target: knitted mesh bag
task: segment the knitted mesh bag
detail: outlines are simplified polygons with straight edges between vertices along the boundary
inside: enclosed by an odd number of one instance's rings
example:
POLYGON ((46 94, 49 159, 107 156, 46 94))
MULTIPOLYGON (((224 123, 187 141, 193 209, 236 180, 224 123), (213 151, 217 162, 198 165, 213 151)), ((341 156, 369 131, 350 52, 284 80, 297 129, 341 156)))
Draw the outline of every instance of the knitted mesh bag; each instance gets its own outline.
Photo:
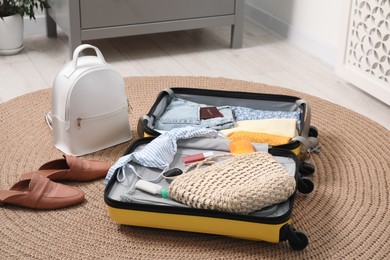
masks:
POLYGON ((248 214, 268 206, 285 201, 294 193, 296 186, 296 182, 293 176, 290 176, 286 169, 273 158, 270 154, 262 152, 254 152, 254 153, 234 155, 228 154, 229 158, 218 162, 213 161, 219 157, 227 155, 219 155, 207 158, 203 161, 191 164, 185 169, 183 174, 175 178, 171 183, 168 189, 169 196, 175 200, 191 207, 195 208, 216 210, 241 214, 248 214), (195 170, 187 171, 195 166, 197 166, 195 170))

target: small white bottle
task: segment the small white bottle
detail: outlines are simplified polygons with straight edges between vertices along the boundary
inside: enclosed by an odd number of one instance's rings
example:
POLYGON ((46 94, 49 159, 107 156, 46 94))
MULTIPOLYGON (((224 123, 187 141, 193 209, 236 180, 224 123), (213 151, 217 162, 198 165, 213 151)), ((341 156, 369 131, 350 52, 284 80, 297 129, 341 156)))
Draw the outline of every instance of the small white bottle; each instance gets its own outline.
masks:
POLYGON ((143 180, 138 180, 136 184, 135 183, 135 188, 149 193, 152 194, 159 194, 164 198, 169 198, 167 188, 164 188, 160 185, 143 180))

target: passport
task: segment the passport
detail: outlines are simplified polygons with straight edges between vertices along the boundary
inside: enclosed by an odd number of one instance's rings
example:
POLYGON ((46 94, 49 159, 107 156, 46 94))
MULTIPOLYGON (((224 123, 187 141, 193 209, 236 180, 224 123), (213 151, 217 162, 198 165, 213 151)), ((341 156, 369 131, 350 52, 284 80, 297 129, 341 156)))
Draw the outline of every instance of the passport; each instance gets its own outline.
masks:
POLYGON ((200 110, 200 119, 208 119, 220 117, 224 117, 223 116, 216 107, 201 107, 200 110))

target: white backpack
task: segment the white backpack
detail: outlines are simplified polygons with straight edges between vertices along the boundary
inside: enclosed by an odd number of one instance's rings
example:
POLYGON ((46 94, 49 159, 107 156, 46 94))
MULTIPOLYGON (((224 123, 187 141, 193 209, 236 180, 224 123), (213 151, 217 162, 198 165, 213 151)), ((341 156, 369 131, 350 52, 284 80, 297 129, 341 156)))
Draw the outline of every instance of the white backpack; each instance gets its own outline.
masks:
POLYGON ((104 58, 99 49, 91 45, 85 44, 77 47, 74 52, 73 59, 64 66, 55 79, 52 92, 52 112, 47 113, 46 118, 47 122, 52 126, 53 132, 53 142, 55 147, 67 154, 78 156, 94 152, 127 141, 131 139, 128 111, 129 106, 127 100, 122 76, 106 63, 104 58), (95 50, 97 56, 87 56, 79 57, 80 53, 87 48, 91 48, 95 50))

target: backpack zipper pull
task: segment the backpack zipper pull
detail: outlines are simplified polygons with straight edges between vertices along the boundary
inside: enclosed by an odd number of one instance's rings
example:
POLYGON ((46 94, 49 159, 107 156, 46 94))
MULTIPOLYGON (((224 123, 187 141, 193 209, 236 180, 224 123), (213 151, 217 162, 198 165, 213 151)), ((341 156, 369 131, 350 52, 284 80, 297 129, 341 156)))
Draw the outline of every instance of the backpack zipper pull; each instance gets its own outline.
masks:
POLYGON ((77 128, 80 129, 81 129, 81 121, 82 119, 81 118, 77 118, 77 128))

